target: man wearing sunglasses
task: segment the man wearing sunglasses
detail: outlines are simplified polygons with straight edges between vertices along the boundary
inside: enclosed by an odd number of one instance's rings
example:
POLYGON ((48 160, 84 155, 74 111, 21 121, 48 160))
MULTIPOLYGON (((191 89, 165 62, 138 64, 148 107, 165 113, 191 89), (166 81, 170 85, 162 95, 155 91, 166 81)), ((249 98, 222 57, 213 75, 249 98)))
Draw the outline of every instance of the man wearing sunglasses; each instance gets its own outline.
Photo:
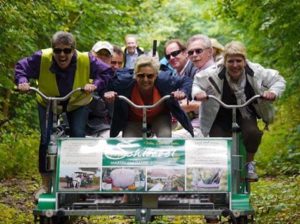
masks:
MULTIPOLYGON (((168 61, 171 66, 175 69, 175 76, 187 76, 193 79, 194 75, 196 74, 198 69, 193 64, 189 59, 187 53, 187 49, 186 44, 181 40, 177 39, 173 39, 166 42, 165 47, 165 57, 168 61)), ((188 103, 186 98, 185 100, 180 101, 180 105, 183 110, 188 114, 190 119, 193 126, 195 136, 199 136, 200 132, 197 116, 199 108, 200 103, 192 101, 188 103)), ((173 131, 173 137, 185 138, 190 136, 188 132, 177 124, 175 129, 177 129, 173 131)))
POLYGON ((174 39, 167 41, 165 45, 165 57, 168 61, 171 66, 176 70, 175 74, 181 76, 188 76, 192 78, 194 78, 193 77, 197 71, 197 69, 193 64, 188 58, 187 55, 186 46, 184 42, 182 40, 178 39, 174 39))
MULTIPOLYGON (((171 44, 167 43, 165 48, 166 58, 170 58, 170 64, 176 67, 177 75, 185 75, 194 78, 195 74, 215 64, 213 58, 212 53, 212 49, 210 40, 207 36, 203 35, 194 35, 189 39, 187 44, 187 48, 179 42, 171 42, 171 44), (179 51, 180 48, 180 54, 176 55, 179 51)), ((180 105, 189 116, 192 124, 195 136, 198 137, 202 136, 200 128, 200 124, 198 116, 201 102, 193 100, 189 102, 186 100, 182 100, 180 105)), ((187 132, 183 129, 178 126, 174 132, 173 130, 173 136, 176 137, 183 138, 188 137, 187 132)))
POLYGON ((187 53, 189 58, 197 68, 199 71, 207 68, 213 65, 214 65, 213 52, 212 46, 210 38, 205 35, 199 34, 193 36, 188 40, 187 47, 187 53))
MULTIPOLYGON (((82 53, 76 50, 76 44, 75 39, 71 33, 60 31, 54 34, 51 41, 52 48, 45 49, 37 51, 32 56, 19 60, 15 67, 15 80, 17 87, 20 91, 28 91, 30 86, 29 82, 31 78, 38 80, 39 90, 48 96, 58 96, 63 97, 73 90, 79 87, 84 87, 84 92, 74 95, 67 101, 62 102, 59 106, 61 112, 65 111, 67 116, 70 127, 70 137, 85 137, 85 130, 88 113, 87 105, 91 102, 91 92, 97 89, 98 91, 105 89, 112 76, 112 72, 109 66, 98 60, 90 53, 82 53), (92 83, 89 82, 92 78, 92 83)), ((46 108, 47 104, 41 97, 37 97, 41 135, 39 151, 39 170, 42 175, 42 181, 43 187, 37 192, 36 196, 41 193, 49 191, 49 183, 50 177, 47 172, 46 165, 46 152, 50 141, 50 137, 52 130, 52 110, 49 114, 49 118, 48 127, 46 127, 46 108)))

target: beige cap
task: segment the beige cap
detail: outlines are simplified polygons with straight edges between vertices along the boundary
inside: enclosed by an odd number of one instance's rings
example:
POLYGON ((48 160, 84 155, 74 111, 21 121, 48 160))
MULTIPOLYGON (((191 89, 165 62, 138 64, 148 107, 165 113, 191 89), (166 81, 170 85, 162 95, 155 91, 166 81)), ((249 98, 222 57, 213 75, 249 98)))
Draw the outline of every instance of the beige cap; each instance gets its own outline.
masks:
POLYGON ((106 49, 112 56, 113 52, 113 47, 109 42, 105 41, 99 41, 92 47, 92 51, 96 53, 103 49, 106 49))

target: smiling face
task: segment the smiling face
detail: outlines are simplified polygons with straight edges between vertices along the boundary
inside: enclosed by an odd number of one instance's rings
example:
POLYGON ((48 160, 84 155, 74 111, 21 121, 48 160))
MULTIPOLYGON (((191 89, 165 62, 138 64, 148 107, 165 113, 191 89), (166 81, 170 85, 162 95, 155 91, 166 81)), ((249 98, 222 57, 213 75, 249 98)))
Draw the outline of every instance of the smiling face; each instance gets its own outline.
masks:
POLYGON ((227 55, 225 61, 225 66, 227 69, 227 71, 232 80, 233 80, 237 81, 240 77, 241 76, 244 69, 246 65, 246 63, 245 58, 241 55, 227 55))
POLYGON ((154 69, 150 66, 143 66, 139 68, 139 69, 136 73, 136 79, 138 87, 141 93, 149 93, 150 91, 152 92, 154 85, 154 83, 157 77, 157 74, 154 69))
POLYGON ((179 73, 184 67, 187 62, 187 55, 185 51, 179 51, 181 50, 179 46, 176 42, 173 42, 166 47, 165 52, 167 56, 168 54, 170 58, 168 60, 171 66, 179 73), (173 56, 175 52, 179 52, 179 54, 175 56, 173 56))
POLYGON ((75 51, 71 46, 72 45, 66 45, 61 43, 57 43, 54 47, 53 45, 53 53, 54 59, 58 65, 62 70, 65 70, 70 64, 72 57, 73 56, 75 51))
POLYGON ((127 37, 126 40, 126 44, 127 50, 129 54, 134 54, 137 47, 137 42, 135 38, 133 37, 127 37))

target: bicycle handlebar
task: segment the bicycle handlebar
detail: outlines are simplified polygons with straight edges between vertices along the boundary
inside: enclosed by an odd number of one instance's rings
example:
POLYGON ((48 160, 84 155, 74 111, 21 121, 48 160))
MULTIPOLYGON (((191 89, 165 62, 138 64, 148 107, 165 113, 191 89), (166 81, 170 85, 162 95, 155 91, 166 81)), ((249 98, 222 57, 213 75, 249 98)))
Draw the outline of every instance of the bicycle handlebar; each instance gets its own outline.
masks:
POLYGON ((255 95, 243 104, 239 105, 230 105, 226 104, 218 98, 213 95, 209 95, 208 94, 207 99, 212 99, 219 103, 222 106, 227 109, 241 108, 246 106, 253 102, 255 100, 259 98, 263 98, 262 97, 261 95, 255 95))
POLYGON ((138 105, 132 102, 131 100, 124 96, 120 95, 121 96, 116 96, 120 99, 126 102, 132 106, 138 109, 150 109, 154 108, 166 100, 172 97, 171 95, 166 95, 160 99, 155 103, 151 105, 138 105))
POLYGON ((37 93, 44 99, 50 101, 56 100, 57 101, 65 101, 70 98, 70 96, 74 94, 76 92, 85 90, 81 87, 79 87, 73 90, 63 97, 51 97, 47 96, 37 88, 33 87, 30 87, 29 90, 31 90, 37 93))

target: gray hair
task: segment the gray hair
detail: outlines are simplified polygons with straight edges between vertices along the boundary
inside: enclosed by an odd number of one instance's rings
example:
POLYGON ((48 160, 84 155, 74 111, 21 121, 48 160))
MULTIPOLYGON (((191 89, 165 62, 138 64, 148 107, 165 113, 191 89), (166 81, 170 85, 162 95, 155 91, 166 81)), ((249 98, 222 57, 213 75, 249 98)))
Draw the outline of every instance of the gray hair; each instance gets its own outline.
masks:
POLYGON ((159 61, 155 58, 150 56, 144 55, 140 55, 137 59, 135 64, 134 71, 134 79, 136 75, 136 73, 141 69, 139 68, 149 66, 153 68, 155 73, 158 74, 160 66, 159 61))
POLYGON ((210 38, 208 36, 201 34, 197 34, 193 36, 189 38, 189 39, 187 43, 187 47, 188 46, 193 42, 199 40, 204 43, 206 49, 207 48, 211 48, 212 46, 212 44, 210 38))
POLYGON ((71 33, 63 31, 58 31, 52 36, 51 43, 52 48, 54 48, 57 44, 70 45, 74 50, 76 47, 76 42, 74 37, 71 33))

